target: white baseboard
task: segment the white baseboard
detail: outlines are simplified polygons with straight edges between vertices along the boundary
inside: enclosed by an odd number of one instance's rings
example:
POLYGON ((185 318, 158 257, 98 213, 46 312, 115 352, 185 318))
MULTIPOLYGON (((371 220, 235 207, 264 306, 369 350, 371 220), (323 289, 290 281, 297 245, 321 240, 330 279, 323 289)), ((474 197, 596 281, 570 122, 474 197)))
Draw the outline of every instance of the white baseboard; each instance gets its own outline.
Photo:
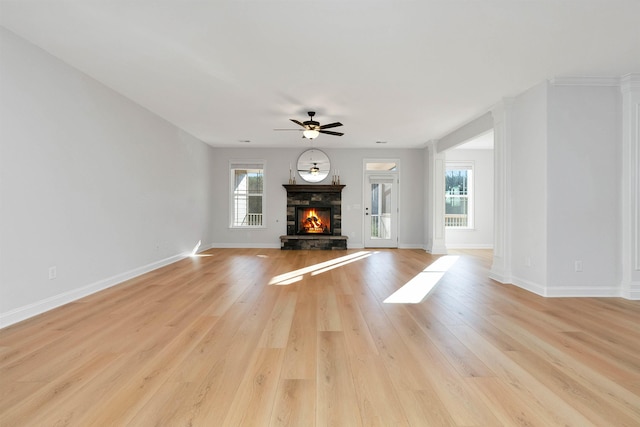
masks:
POLYGON ((512 276, 509 283, 531 292, 541 296, 547 296, 545 286, 541 285, 537 283, 520 278, 512 276))
MULTIPOLYGON (((46 298, 42 300, 17 308, 5 313, 0 313, 0 328, 2 328, 27 319, 95 293, 117 285, 123 282, 186 258, 190 255, 189 252, 166 258, 105 279, 100 280, 89 285, 46 298)), ((200 252, 210 249, 212 245, 208 245, 200 248, 200 252)))
POLYGON ((444 255, 448 254, 447 247, 443 245, 426 245, 428 246, 424 247, 425 251, 433 255, 444 255))
POLYGON ((512 284, 511 276, 511 272, 499 271, 496 267, 492 267, 492 268, 489 273, 489 278, 503 284, 512 284))
POLYGON ((469 244, 462 243, 458 244, 446 244, 447 249, 493 249, 495 245, 491 244, 469 244))
POLYGON ((621 297, 620 287, 615 286, 561 286, 557 287, 548 287, 546 291, 546 296, 551 297, 621 297))
POLYGON ((623 282, 622 287, 622 297, 631 300, 640 300, 640 282, 636 282, 626 283, 623 282))
POLYGON ((262 244, 264 243, 248 243, 216 243, 212 244, 212 248, 226 249, 244 249, 242 248, 251 249, 280 249, 280 244, 274 243, 262 244))
POLYGON ((579 297, 622 297, 628 299, 640 299, 640 293, 634 298, 626 295, 622 295, 621 290, 619 286, 609 286, 605 285, 601 286, 545 286, 517 277, 513 277, 508 281, 504 281, 493 279, 502 283, 506 283, 514 285, 541 296, 553 298, 568 297, 578 298, 579 297))

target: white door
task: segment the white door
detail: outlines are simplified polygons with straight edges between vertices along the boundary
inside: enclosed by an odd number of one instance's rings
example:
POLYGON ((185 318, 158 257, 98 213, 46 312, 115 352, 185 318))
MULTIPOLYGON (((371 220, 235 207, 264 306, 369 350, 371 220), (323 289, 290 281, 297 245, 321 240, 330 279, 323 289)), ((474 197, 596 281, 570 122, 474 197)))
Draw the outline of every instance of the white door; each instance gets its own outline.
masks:
POLYGON ((364 221, 365 228, 364 241, 365 247, 382 248, 398 248, 397 229, 397 223, 398 209, 397 205, 398 195, 398 177, 397 173, 389 173, 385 174, 375 173, 365 173, 364 221))

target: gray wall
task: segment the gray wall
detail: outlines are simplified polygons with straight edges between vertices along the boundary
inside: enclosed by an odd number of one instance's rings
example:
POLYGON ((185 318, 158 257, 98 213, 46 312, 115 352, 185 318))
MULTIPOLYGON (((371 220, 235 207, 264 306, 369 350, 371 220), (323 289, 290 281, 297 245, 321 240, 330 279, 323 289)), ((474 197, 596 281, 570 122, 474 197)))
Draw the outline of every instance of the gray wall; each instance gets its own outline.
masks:
POLYGON ((550 292, 575 292, 580 289, 600 289, 605 293, 621 280, 620 260, 621 152, 621 94, 618 87, 551 86, 549 88, 548 191, 548 286, 550 292), (582 262, 583 272, 575 272, 575 261, 582 262))
POLYGON ((511 212, 512 273, 517 282, 539 292, 546 288, 547 272, 547 97, 547 86, 546 82, 532 88, 515 98, 513 106, 513 121, 510 151, 510 164, 511 174, 509 195, 511 212))
POLYGON ((615 85, 591 85, 551 83, 545 82, 514 98, 511 104, 512 113, 508 141, 510 191, 507 199, 510 215, 506 223, 512 225, 508 231, 511 248, 511 282, 545 296, 621 296, 621 186, 622 106, 620 88, 615 85), (582 265, 582 271, 576 271, 576 262, 582 265))
POLYGON ((0 77, 0 112, 1 128, 0 153, 0 325, 15 322, 180 258, 193 249, 200 239, 205 247, 211 243, 213 149, 4 29, 0 29, 1 68, 0 77), (49 280, 49 268, 57 268, 57 278, 49 280))
MULTIPOLYGON (((288 183, 290 163, 295 166, 299 155, 309 147, 308 142, 302 141, 300 149, 282 148, 215 148, 214 181, 213 186, 216 197, 216 206, 213 223, 214 247, 255 247, 276 248, 280 246, 279 236, 286 234, 286 191, 282 185, 288 183), (266 160, 266 190, 265 228, 245 230, 229 228, 229 160, 266 160)), ((424 181, 423 150, 405 149, 342 149, 318 148, 327 154, 331 163, 331 168, 340 170, 342 184, 346 185, 342 194, 342 234, 349 237, 348 248, 360 248, 364 246, 363 231, 363 159, 397 158, 400 162, 399 227, 399 247, 412 248, 423 248, 423 205, 424 181)), ((318 184, 331 183, 329 177, 318 184)), ((297 176, 297 184, 305 183, 297 176)))

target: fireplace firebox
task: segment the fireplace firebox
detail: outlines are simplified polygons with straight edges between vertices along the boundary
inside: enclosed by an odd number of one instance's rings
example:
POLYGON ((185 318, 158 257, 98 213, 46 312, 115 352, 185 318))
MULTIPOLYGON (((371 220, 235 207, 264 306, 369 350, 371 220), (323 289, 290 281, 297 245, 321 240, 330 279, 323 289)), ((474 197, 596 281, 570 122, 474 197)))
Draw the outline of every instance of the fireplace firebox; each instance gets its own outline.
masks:
POLYGON ((296 234, 301 235, 327 234, 332 235, 331 227, 332 209, 329 207, 296 207, 296 234))

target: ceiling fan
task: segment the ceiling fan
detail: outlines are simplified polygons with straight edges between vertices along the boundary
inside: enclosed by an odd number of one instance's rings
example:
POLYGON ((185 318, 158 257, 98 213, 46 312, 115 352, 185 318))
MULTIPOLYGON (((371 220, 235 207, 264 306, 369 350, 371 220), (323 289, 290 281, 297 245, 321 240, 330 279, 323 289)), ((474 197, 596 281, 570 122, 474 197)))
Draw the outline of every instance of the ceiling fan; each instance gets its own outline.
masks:
POLYGON ((289 119, 293 122, 297 124, 304 129, 275 129, 278 130, 303 130, 303 138, 312 139, 316 138, 320 133, 332 135, 336 136, 340 136, 345 135, 340 132, 330 131, 326 129, 342 126, 342 123, 338 122, 322 125, 318 121, 314 121, 313 118, 315 116, 315 112, 312 111, 308 112, 309 118, 310 119, 303 122, 301 122, 295 119, 289 119))

